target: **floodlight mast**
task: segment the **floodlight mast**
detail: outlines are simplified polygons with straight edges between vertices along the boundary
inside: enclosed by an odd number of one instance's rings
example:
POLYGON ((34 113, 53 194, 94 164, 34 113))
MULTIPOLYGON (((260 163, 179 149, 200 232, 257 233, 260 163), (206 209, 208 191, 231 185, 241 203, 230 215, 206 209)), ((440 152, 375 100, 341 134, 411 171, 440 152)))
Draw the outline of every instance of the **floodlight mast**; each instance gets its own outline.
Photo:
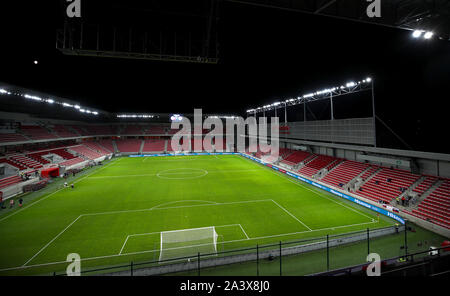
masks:
POLYGON ((318 91, 294 98, 255 108, 246 111, 249 113, 253 113, 256 118, 258 112, 262 112, 265 118, 265 110, 275 110, 275 116, 277 113, 276 109, 285 107, 285 124, 287 124, 287 106, 291 106, 303 104, 303 121, 307 122, 306 104, 309 102, 328 99, 330 100, 331 108, 331 120, 335 120, 334 114, 333 99, 340 96, 371 90, 372 108, 373 129, 374 147, 377 147, 376 136, 376 111, 375 104, 374 81, 370 76, 365 79, 357 82, 351 81, 339 87, 335 87, 318 91))

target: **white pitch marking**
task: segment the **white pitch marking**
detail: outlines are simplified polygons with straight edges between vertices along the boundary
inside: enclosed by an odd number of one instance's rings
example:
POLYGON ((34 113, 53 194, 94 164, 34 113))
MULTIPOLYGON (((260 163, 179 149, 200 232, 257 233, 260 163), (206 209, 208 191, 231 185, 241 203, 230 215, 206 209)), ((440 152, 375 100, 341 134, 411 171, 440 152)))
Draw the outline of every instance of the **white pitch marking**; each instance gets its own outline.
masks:
POLYGON ((25 266, 39 254, 46 248, 55 240, 62 234, 71 226, 81 217, 84 215, 80 215, 65 228, 49 242, 34 255, 24 264, 22 265, 25 266))
MULTIPOLYGON (((161 250, 148 250, 144 251, 126 253, 109 255, 101 256, 86 258, 81 258, 81 261, 86 261, 116 257, 123 256, 137 255, 142 254, 155 252, 159 252, 161 250)), ((262 239, 275 237, 295 235, 295 234, 310 233, 311 231, 300 231, 302 232, 297 232, 281 234, 267 236, 248 238, 250 239, 241 239, 239 240, 225 241, 221 243, 233 243, 243 241, 262 239)), ((63 264, 68 262, 65 261, 58 261, 56 262, 52 262, 32 265, 13 267, 2 269, 0 269, 0 272, 14 270, 23 269, 46 266, 58 264, 63 264)), ((331 229, 336 228, 343 228, 362 225, 376 223, 378 223, 378 221, 374 222, 368 222, 356 224, 347 225, 324 228, 312 230, 313 232, 331 229)))
POLYGON ((311 231, 313 230, 309 227, 295 216, 283 207, 276 202, 277 201, 271 200, 273 202, 279 207, 301 224, 311 231))
MULTIPOLYGON (((322 193, 311 189, 302 184, 301 181, 295 181, 290 179, 290 177, 286 177, 285 175, 282 175, 271 169, 272 168, 264 167, 267 169, 271 172, 278 176, 283 178, 288 181, 296 185, 306 189, 312 192, 329 200, 344 207, 357 213, 370 219, 372 219, 372 217, 370 217, 355 209, 347 206, 327 196, 322 193)), ((250 161, 249 159, 245 158, 246 159, 250 161)))
MULTIPOLYGON (((40 202, 66 188, 62 188, 50 194, 43 198, 39 199, 36 201, 32 203, 27 206, 15 211, 11 214, 7 216, 0 219, 0 222, 32 206, 40 202)), ((87 175, 81 178, 76 180, 73 182, 74 184, 81 181, 82 180, 89 177, 91 175, 117 162, 117 160, 115 161, 110 163, 103 167, 99 169, 95 170, 87 175)))
POLYGON ((243 228, 241 224, 238 224, 240 227, 242 231, 245 235, 247 238, 247 239, 251 239, 249 237, 243 228))
POLYGON ((127 242, 129 237, 131 236, 129 235, 128 235, 119 253, 119 256, 121 254, 127 242))

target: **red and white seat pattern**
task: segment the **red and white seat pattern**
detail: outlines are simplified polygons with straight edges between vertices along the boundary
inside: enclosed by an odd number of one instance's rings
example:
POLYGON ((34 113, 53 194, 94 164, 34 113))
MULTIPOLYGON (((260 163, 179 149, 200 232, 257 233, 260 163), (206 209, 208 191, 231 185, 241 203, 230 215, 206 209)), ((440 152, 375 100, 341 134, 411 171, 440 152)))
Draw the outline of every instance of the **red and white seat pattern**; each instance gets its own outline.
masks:
POLYGON ((13 176, 8 177, 1 179, 0 180, 0 189, 8 187, 19 183, 22 181, 21 177, 15 175, 13 176))
POLYGON ((0 158, 0 163, 5 163, 10 165, 20 170, 21 170, 27 169, 27 166, 17 161, 11 160, 13 159, 2 158, 1 160, 0 158))
POLYGON ((79 157, 75 157, 75 158, 61 162, 60 164, 59 162, 59 166, 63 166, 67 167, 72 166, 74 165, 82 162, 85 161, 84 159, 79 157))
POLYGON ((323 155, 316 155, 318 156, 297 171, 298 172, 307 176, 312 176, 318 172, 320 170, 326 167, 328 168, 333 162, 339 160, 336 158, 331 156, 323 155))
POLYGON ((355 193, 361 196, 377 201, 381 200, 389 203, 393 199, 399 196, 402 192, 401 188, 409 188, 412 184, 418 180, 420 176, 403 170, 398 170, 387 168, 382 168, 375 176, 365 183, 364 182, 363 186, 355 193))
POLYGON ((435 189, 419 204, 417 209, 413 210, 412 209, 412 213, 421 218, 432 222, 447 228, 450 228, 450 180, 446 179, 435 189))
POLYGON ((290 165, 295 165, 305 160, 311 156, 311 153, 304 151, 295 151, 290 154, 288 154, 286 158, 285 158, 280 162, 290 165))
POLYGON ((111 151, 107 149, 98 143, 96 142, 84 142, 83 145, 84 145, 92 150, 97 152, 103 155, 107 155, 112 153, 114 151, 111 151))
MULTIPOLYGON (((142 153, 143 152, 159 152, 164 151, 165 147, 165 140, 163 139, 151 139, 149 140, 145 140, 142 153)), ((169 145, 167 146, 170 146, 170 142, 168 143, 169 145)))
POLYGON ((83 145, 78 145, 80 146, 76 146, 70 147, 71 150, 76 152, 91 160, 93 160, 101 157, 105 154, 102 154, 92 150, 89 148, 83 145))
POLYGON ((39 126, 21 126, 21 129, 23 133, 33 140, 37 140, 48 139, 57 138, 56 136, 50 133, 45 129, 39 126))
POLYGON ((166 133, 165 128, 164 126, 154 125, 154 126, 152 125, 147 128, 146 134, 164 134, 166 133))
POLYGON ((142 126, 138 125, 128 125, 122 130, 121 134, 124 135, 139 135, 143 134, 142 126))
POLYGON ((15 154, 17 155, 12 155, 10 158, 14 161, 18 162, 22 164, 27 167, 36 169, 38 168, 42 168, 43 166, 42 164, 22 154, 15 154))
POLYGON ((339 183, 345 185, 369 167, 369 165, 362 163, 354 161, 346 160, 341 163, 326 175, 321 181, 339 187, 339 183))
POLYGON ((28 141, 28 139, 23 136, 23 135, 15 133, 0 133, 0 143, 13 142, 28 141))
POLYGON ((70 130, 69 128, 63 125, 55 125, 52 129, 59 137, 64 138, 74 137, 78 137, 79 135, 70 130))
POLYGON ((124 140, 116 140, 116 144, 119 151, 122 152, 139 152, 141 146, 142 140, 134 139, 126 139, 124 140))

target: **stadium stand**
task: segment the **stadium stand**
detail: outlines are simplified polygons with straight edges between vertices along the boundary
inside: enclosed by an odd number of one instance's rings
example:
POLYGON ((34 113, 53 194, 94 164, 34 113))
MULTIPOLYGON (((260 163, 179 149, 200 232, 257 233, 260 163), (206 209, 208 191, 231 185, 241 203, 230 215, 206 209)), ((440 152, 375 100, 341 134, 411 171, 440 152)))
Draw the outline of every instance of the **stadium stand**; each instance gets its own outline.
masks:
POLYGON ((330 168, 331 170, 331 166, 334 162, 339 161, 337 158, 331 156, 323 155, 318 155, 308 163, 297 171, 300 173, 310 177, 316 174, 320 170, 324 168, 330 168))
POLYGON ((142 126, 136 125, 128 125, 121 131, 121 135, 139 135, 143 134, 142 126))
POLYGON ((29 140, 21 134, 13 133, 0 133, 0 143, 12 142, 27 141, 29 140))
POLYGON ((37 140, 50 139, 57 138, 56 136, 50 133, 45 129, 39 126, 35 125, 30 126, 22 125, 21 127, 21 131, 27 136, 33 140, 37 140))
POLYGON ((74 157, 76 158, 73 158, 69 160, 64 161, 60 163, 59 162, 59 166, 64 166, 68 167, 82 162, 85 161, 84 159, 79 157, 74 157))
POLYGON ((31 153, 27 154, 27 156, 38 162, 42 164, 47 164, 51 162, 47 160, 42 157, 42 155, 45 155, 51 153, 48 151, 44 151, 46 152, 39 152, 31 153))
POLYGON ((99 146, 100 146, 109 151, 112 153, 114 153, 115 150, 111 139, 107 139, 109 140, 100 140, 99 142, 99 146))
POLYGON ((426 192, 438 179, 437 177, 431 176, 425 176, 424 180, 413 189, 413 191, 417 193, 420 196, 426 192))
POLYGON ((16 154, 9 157, 14 161, 18 162, 27 167, 36 169, 39 168, 43 167, 44 166, 40 163, 22 154, 16 154))
POLYGON ((84 126, 84 129, 87 130, 88 134, 91 135, 111 135, 116 134, 114 130, 108 125, 93 125, 89 126, 84 126))
POLYGON ((77 146, 73 146, 69 148, 71 150, 76 152, 80 154, 86 158, 92 160, 102 157, 105 154, 102 154, 87 147, 83 145, 79 145, 77 146))
POLYGON ((160 152, 165 150, 165 140, 163 139, 151 139, 149 140, 145 140, 142 153, 143 152, 160 152))
POLYGON ((381 200, 385 202, 390 203, 393 199, 397 197, 403 192, 402 189, 406 190, 416 181, 420 178, 420 176, 403 170, 396 170, 388 168, 381 168, 372 178, 362 185, 360 189, 356 193, 361 196, 377 201, 381 200))
POLYGON ((88 136, 89 134, 85 128, 81 126, 70 126, 70 128, 71 128, 76 131, 76 132, 82 136, 88 136))
POLYGON ((369 165, 355 161, 345 160, 328 173, 325 177, 320 180, 324 182, 338 187, 342 187, 356 177, 369 168, 369 165), (342 186, 339 185, 342 184, 342 186))
POLYGON ((151 125, 153 126, 149 126, 145 133, 148 134, 166 134, 165 127, 161 125, 151 125))
POLYGON ((1 179, 0 180, 0 189, 1 189, 20 183, 22 180, 22 178, 16 175, 15 176, 11 176, 1 179))
POLYGON ((419 204, 417 209, 413 209, 412 212, 420 217, 424 219, 433 221, 438 223, 450 229, 450 180, 446 179, 436 188, 419 204))
POLYGON ((61 125, 55 125, 52 129, 58 136, 62 138, 73 137, 78 137, 79 135, 70 130, 68 127, 61 125))
POLYGON ((111 154, 113 152, 109 150, 108 150, 98 143, 96 142, 84 142, 83 145, 84 145, 92 150, 97 152, 103 155, 111 154))
POLYGON ((117 147, 120 152, 139 152, 142 141, 143 140, 131 139, 127 139, 123 140, 116 140, 117 147))
POLYGON ((288 165, 295 165, 305 160, 310 157, 311 157, 311 153, 303 151, 293 151, 293 152, 287 155, 281 162, 288 165))
POLYGON ((13 160, 12 159, 2 158, 1 160, 0 158, 0 163, 5 163, 10 165, 20 170, 21 170, 28 169, 26 168, 28 167, 23 164, 13 160))

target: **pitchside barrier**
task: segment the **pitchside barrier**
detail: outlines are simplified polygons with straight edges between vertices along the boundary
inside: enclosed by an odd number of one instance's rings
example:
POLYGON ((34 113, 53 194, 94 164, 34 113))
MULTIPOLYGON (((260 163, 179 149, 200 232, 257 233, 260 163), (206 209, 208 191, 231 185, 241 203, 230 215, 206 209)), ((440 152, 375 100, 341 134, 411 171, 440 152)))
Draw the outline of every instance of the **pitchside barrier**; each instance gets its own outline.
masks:
MULTIPOLYGON (((282 266, 281 260, 282 256, 295 255, 316 251, 323 250, 323 254, 324 269, 328 270, 330 265, 330 253, 333 248, 363 242, 367 242, 367 256, 370 251, 370 240, 384 236, 398 233, 405 232, 405 225, 400 226, 392 226, 384 228, 369 230, 370 229, 349 233, 326 236, 290 242, 281 242, 273 244, 259 245, 254 247, 238 249, 211 254, 202 254, 198 253, 195 257, 190 256, 186 257, 173 258, 169 260, 160 260, 152 262, 146 262, 131 264, 127 266, 127 270, 104 274, 109 275, 127 276, 131 275, 142 276, 159 275, 179 272, 196 271, 200 274, 201 269, 210 268, 232 264, 250 262, 256 262, 257 265, 261 260, 279 260, 281 274, 282 266)), ((91 273, 101 271, 99 270, 86 270, 82 273, 91 273)), ((363 262, 366 256, 361 256, 363 262)))
POLYGON ((314 181, 310 180, 299 175, 293 172, 287 170, 265 162, 259 159, 247 154, 235 152, 224 152, 208 153, 179 153, 157 154, 149 154, 133 155, 129 155, 129 157, 152 157, 175 156, 187 156, 210 155, 240 155, 261 164, 292 177, 319 188, 333 194, 364 207, 395 220, 402 224, 405 224, 405 220, 398 215, 386 209, 379 207, 367 202, 361 200, 353 196, 351 196, 343 192, 329 187, 314 181))

